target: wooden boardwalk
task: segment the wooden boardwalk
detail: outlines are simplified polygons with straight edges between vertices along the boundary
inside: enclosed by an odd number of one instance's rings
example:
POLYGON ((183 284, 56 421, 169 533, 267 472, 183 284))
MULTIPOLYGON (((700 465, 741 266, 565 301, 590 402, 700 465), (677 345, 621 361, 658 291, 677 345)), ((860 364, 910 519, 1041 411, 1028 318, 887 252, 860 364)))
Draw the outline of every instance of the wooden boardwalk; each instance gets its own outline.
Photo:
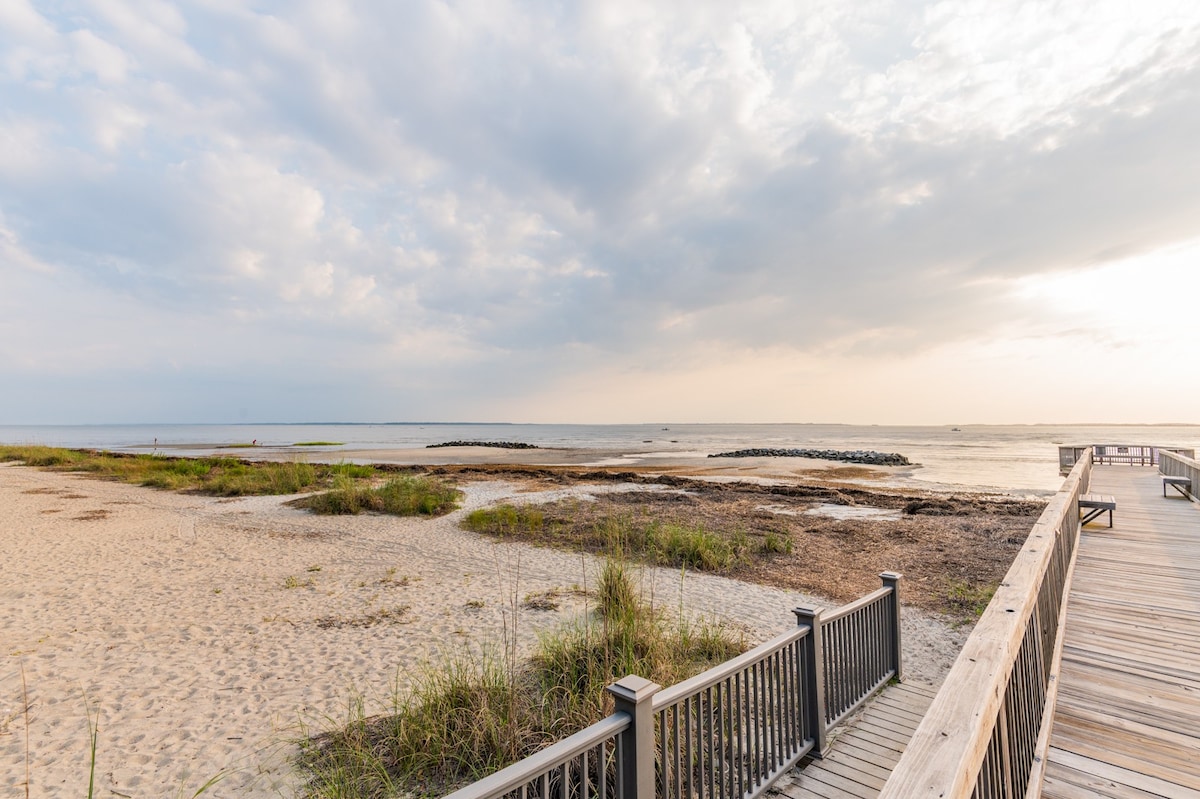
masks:
POLYGON ((1083 528, 1069 602, 1058 698, 1042 797, 1053 799, 1092 797, 1161 797, 1200 799, 1200 507, 1177 494, 1164 499, 1161 478, 1153 468, 1096 466, 1089 491, 1115 495, 1118 504, 1112 530, 1099 520, 1083 528))
POLYGON ((825 759, 812 761, 783 778, 775 787, 775 791, 791 799, 874 799, 879 793, 936 693, 936 688, 918 683, 902 683, 887 688, 870 702, 860 714, 834 733, 835 737, 831 750, 825 759))

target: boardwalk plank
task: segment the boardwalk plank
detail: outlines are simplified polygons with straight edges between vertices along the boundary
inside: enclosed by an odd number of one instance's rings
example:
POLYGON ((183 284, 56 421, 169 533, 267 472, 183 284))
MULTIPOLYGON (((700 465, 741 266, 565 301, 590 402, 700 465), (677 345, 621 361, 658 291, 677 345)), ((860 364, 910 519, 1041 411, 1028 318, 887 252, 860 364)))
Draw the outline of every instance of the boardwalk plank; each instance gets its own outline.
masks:
POLYGON ((896 761, 904 749, 904 745, 893 741, 880 739, 868 733, 864 734, 852 729, 837 738, 836 745, 845 747, 852 752, 859 752, 877 762, 882 763, 896 761))
POLYGON ((1170 783, 1127 769, 1123 769, 1104 760, 1093 759, 1059 749, 1051 749, 1050 761, 1079 775, 1087 775, 1091 780, 1081 780, 1079 776, 1071 776, 1071 782, 1092 787, 1103 796, 1124 795, 1114 792, 1123 788, 1139 791, 1139 795, 1168 796, 1178 799, 1200 799, 1200 792, 1175 783, 1170 783))
POLYGON ((876 799, 920 721, 924 709, 928 707, 937 690, 924 684, 903 684, 890 686, 874 699, 837 734, 825 759, 809 761, 775 786, 779 792, 790 799, 876 799))
POLYGON ((1091 491, 1116 495, 1118 506, 1112 530, 1087 526, 1082 533, 1068 608, 1063 657, 1051 744, 1042 795, 1054 799, 1085 797, 1174 797, 1200 799, 1200 508, 1190 503, 1171 503, 1161 498, 1161 482, 1153 469, 1099 466, 1093 471, 1091 491))
POLYGON ((805 782, 811 780, 840 790, 858 799, 877 799, 881 787, 874 788, 857 780, 845 777, 830 770, 822 764, 818 763, 804 770, 805 782))

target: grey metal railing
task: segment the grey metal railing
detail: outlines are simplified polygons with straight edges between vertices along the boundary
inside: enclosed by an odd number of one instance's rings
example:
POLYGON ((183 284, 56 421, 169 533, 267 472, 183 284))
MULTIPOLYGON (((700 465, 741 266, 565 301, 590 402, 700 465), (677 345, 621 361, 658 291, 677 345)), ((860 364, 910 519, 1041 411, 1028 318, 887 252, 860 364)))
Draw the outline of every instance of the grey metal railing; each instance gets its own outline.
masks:
POLYGON ((708 797, 715 799, 756 796, 766 789, 775 779, 813 749, 817 737, 812 726, 813 714, 806 711, 812 706, 811 686, 814 667, 811 627, 795 629, 713 669, 658 693, 652 701, 658 732, 657 784, 660 797, 708 797))
POLYGON ((1091 451, 1086 449, 1062 487, 1044 510, 967 642, 880 795, 880 799, 908 799, 912 797, 1015 799, 1040 786, 1049 737, 1062 643, 1061 633, 1072 564, 1079 533, 1079 496, 1088 490, 1092 465, 1091 451))
POLYGON ((823 617, 821 610, 795 609, 798 625, 793 629, 737 657, 665 690, 633 674, 607 688, 615 700, 615 714, 536 754, 449 795, 446 799, 651 799, 753 799, 807 755, 819 757, 827 750, 827 732, 892 678, 900 678, 899 574, 884 572, 882 588, 823 617), (829 708, 826 685, 832 685, 837 708, 829 708))
POLYGON ((898 592, 893 589, 900 578, 897 574, 886 572, 880 575, 884 585, 877 591, 822 617, 820 627, 824 660, 825 726, 831 728, 856 710, 873 693, 892 678, 901 679, 901 663, 896 655, 900 650, 900 638, 898 592))
POLYGON ((618 712, 549 747, 448 796, 455 797, 481 797, 515 799, 602 799, 617 798, 625 795, 618 781, 631 751, 622 738, 633 726, 633 717, 627 712, 618 712))

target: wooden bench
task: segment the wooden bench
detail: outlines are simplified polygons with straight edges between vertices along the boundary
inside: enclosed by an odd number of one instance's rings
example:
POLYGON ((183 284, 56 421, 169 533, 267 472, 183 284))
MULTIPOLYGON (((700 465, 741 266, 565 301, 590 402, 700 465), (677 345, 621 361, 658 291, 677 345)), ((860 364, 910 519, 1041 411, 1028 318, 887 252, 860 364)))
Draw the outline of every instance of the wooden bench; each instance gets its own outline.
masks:
POLYGON ((1080 524, 1082 526, 1097 518, 1106 512, 1108 513, 1109 527, 1113 527, 1113 512, 1116 508, 1116 501, 1114 495, 1084 494, 1079 497, 1078 503, 1081 515, 1080 524), (1087 514, 1083 513, 1086 508, 1087 514))
POLYGON ((1167 497, 1167 487, 1170 486, 1176 489, 1182 495, 1186 498, 1189 498, 1192 488, 1192 481, 1190 477, 1180 476, 1163 475, 1163 496, 1167 497))

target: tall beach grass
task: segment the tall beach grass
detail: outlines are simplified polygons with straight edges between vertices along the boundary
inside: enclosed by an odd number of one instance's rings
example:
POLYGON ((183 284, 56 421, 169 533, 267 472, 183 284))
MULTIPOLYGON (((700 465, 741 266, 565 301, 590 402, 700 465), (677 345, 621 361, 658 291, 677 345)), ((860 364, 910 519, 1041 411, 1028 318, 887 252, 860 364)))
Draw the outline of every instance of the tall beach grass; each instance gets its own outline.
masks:
POLYGON ((609 559, 600 575, 595 613, 540 636, 531 657, 519 662, 515 647, 506 643, 501 654, 453 655, 422 669, 409 691, 395 691, 389 713, 367 717, 361 698, 351 701, 349 721, 303 742, 301 764, 310 773, 306 796, 324 799, 374 799, 393 796, 436 796, 509 765, 611 714, 613 705, 605 687, 632 672, 669 686, 741 653, 747 648, 744 639, 721 625, 669 618, 639 595, 628 563, 609 559))

